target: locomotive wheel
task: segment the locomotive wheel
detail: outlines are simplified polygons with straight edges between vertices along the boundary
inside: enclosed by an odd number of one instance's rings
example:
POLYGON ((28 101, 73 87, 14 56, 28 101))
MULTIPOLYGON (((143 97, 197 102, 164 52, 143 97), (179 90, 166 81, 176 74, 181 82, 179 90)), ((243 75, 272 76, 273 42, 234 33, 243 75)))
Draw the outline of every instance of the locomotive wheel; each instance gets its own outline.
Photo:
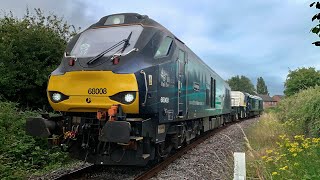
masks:
POLYGON ((221 126, 225 126, 226 124, 226 122, 224 116, 221 116, 219 117, 222 122, 221 126))
POLYGON ((181 131, 175 135, 174 139, 175 149, 179 149, 183 144, 186 141, 187 137, 187 129, 185 124, 184 126, 183 126, 181 131))
POLYGON ((187 130, 186 123, 183 127, 183 129, 181 133, 180 144, 183 144, 184 141, 186 141, 187 135, 187 130))
POLYGON ((157 144, 156 148, 157 150, 157 154, 160 159, 168 157, 169 153, 170 154, 172 147, 171 143, 170 145, 167 141, 165 142, 164 142, 157 144))
POLYGON ((191 136, 191 132, 186 132, 186 139, 185 137, 186 140, 185 141, 188 146, 190 144, 191 136))

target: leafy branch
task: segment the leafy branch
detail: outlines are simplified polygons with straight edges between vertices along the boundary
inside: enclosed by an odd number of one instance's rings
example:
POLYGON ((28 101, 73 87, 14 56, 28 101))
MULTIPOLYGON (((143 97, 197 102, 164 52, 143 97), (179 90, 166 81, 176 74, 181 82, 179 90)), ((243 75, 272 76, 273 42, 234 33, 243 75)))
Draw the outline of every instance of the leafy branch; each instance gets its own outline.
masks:
MULTIPOLYGON (((319 36, 320 38, 320 13, 315 14, 312 18, 312 21, 316 21, 315 20, 317 21, 317 25, 311 29, 311 32, 319 36)), ((312 2, 310 5, 310 7, 314 7, 319 10, 320 8, 320 3, 318 2, 312 2)), ((320 46, 320 41, 316 41, 311 44, 314 44, 316 46, 320 46)))

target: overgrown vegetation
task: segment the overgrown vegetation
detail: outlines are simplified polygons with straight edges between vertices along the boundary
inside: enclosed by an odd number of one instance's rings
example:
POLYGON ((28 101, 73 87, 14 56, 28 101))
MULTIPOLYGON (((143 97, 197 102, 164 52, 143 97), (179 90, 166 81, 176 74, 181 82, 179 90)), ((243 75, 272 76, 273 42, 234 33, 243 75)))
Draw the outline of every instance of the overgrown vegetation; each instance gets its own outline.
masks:
POLYGON ((320 128, 320 86, 316 86, 302 91, 284 99, 277 108, 271 110, 260 118, 259 122, 247 131, 248 141, 250 145, 248 161, 248 177, 256 177, 260 179, 315 179, 319 178, 320 171, 319 167, 320 163, 318 156, 320 152, 320 140, 319 136, 320 128))
POLYGON ((316 137, 320 135, 320 86, 308 89, 296 94, 289 98, 286 98, 279 104, 278 109, 279 113, 278 114, 278 118, 283 122, 292 121, 302 130, 304 135, 316 137))
POLYGON ((34 116, 38 114, 37 112, 27 111, 22 112, 17 109, 17 104, 13 103, 5 102, 0 102, 0 179, 25 179, 35 172, 41 170, 41 171, 59 167, 66 164, 71 161, 68 157, 67 153, 60 152, 60 149, 53 149, 47 146, 47 139, 42 139, 34 138, 28 135, 26 135, 24 127, 25 127, 25 121, 27 117, 34 116))
POLYGON ((37 173, 66 165, 70 160, 66 153, 61 152, 60 149, 53 149, 47 146, 47 140, 34 138, 25 134, 25 121, 27 117, 38 116, 38 112, 25 110, 28 109, 36 109, 41 108, 48 103, 46 95, 46 88, 48 76, 60 63, 67 41, 76 33, 76 29, 54 14, 47 16, 39 9, 35 9, 34 14, 27 11, 25 16, 21 19, 15 18, 12 12, 0 18, 0 104, 0 179, 25 179, 33 173, 37 173))
POLYGON ((279 135, 280 140, 276 142, 277 146, 276 148, 266 150, 266 155, 261 157, 274 178, 275 179, 314 179, 319 178, 320 171, 319 167, 320 163, 318 156, 320 152, 320 138, 307 138, 303 135, 296 135, 292 138, 291 136, 287 137, 286 135, 279 135))
POLYGON ((27 10, 26 15, 21 19, 15 18, 11 12, 0 19, 0 88, 0 96, 6 100, 19 103, 20 107, 38 108, 42 108, 42 106, 48 104, 46 97, 46 88, 48 77, 53 70, 59 65, 67 42, 77 31, 74 27, 63 21, 63 19, 55 15, 45 16, 43 12, 39 9, 35 9, 34 15, 27 10))

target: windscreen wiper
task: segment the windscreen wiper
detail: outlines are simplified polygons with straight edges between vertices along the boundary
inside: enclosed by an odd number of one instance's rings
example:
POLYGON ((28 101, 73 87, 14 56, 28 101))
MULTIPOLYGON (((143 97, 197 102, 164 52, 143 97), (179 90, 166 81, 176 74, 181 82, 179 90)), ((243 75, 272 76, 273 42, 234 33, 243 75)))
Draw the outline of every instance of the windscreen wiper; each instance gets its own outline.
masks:
POLYGON ((92 64, 97 60, 104 56, 107 53, 111 51, 117 47, 124 43, 124 45, 121 52, 123 52, 128 45, 130 45, 129 43, 130 37, 131 39, 132 32, 131 32, 128 37, 128 38, 122 40, 117 43, 109 48, 102 52, 96 56, 90 59, 87 63, 88 65, 92 64))
POLYGON ((121 53, 120 54, 116 53, 112 55, 111 60, 111 61, 117 57, 124 56, 125 56, 133 52, 137 52, 140 50, 138 48, 134 48, 132 49, 126 53, 125 54, 121 53))
POLYGON ((122 49, 121 53, 123 53, 126 48, 130 45, 129 42, 130 39, 132 34, 132 30, 131 32, 127 38, 128 39, 123 40, 125 41, 125 43, 122 49))

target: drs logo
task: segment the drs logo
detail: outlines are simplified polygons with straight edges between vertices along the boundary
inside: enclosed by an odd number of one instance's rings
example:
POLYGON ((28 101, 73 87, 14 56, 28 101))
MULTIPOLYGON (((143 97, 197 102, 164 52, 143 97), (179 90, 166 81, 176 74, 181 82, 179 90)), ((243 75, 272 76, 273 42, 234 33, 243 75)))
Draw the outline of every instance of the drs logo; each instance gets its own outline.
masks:
POLYGON ((89 88, 88 90, 88 94, 106 94, 107 93, 107 89, 105 88, 89 88))

